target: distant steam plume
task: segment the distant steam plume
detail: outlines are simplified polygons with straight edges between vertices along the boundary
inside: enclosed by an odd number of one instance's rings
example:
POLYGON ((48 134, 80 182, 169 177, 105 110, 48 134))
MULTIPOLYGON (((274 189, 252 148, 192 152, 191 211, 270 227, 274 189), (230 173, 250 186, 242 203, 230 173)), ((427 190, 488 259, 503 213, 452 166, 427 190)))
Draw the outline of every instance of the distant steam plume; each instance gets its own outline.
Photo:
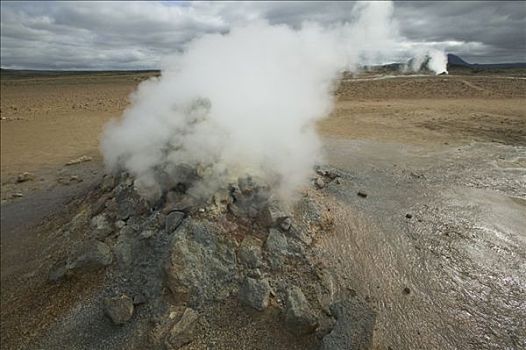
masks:
POLYGON ((144 82, 132 96, 132 103, 121 119, 109 123, 103 135, 102 146, 105 161, 110 170, 125 169, 135 176, 137 188, 147 197, 156 198, 177 180, 183 164, 199 170, 201 180, 197 182, 192 190, 196 193, 205 195, 234 178, 247 174, 261 177, 272 186, 282 198, 286 198, 307 181, 315 163, 320 160, 320 141, 315 131, 315 122, 329 113, 333 106, 333 91, 340 74, 346 70, 355 70, 359 64, 398 58, 403 38, 399 37, 396 23, 392 17, 393 8, 390 2, 359 3, 352 14, 353 22, 324 28, 314 23, 305 23, 298 31, 284 25, 274 25, 261 21, 233 29, 228 34, 211 34, 192 41, 183 53, 167 59, 161 77, 144 82))

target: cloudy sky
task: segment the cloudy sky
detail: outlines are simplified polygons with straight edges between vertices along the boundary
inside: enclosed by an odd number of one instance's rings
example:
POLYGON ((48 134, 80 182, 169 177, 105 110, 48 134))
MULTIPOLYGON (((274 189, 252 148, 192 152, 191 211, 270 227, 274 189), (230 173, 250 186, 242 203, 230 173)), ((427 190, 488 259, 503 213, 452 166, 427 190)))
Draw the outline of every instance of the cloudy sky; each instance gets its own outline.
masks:
MULTIPOLYGON (((274 24, 286 24, 297 28, 304 20, 316 21, 326 25, 350 19, 353 2, 227 2, 223 3, 193 2, 34 2, 1 1, 1 64, 3 68, 58 69, 141 69, 158 68, 162 57, 183 49, 187 42, 205 33, 226 32, 233 26, 240 25, 259 19, 265 19, 274 24)), ((433 46, 459 55, 467 61, 475 63, 510 62, 526 62, 526 2, 514 1, 451 1, 395 2, 395 16, 399 23, 401 33, 412 43, 425 42, 433 46)))

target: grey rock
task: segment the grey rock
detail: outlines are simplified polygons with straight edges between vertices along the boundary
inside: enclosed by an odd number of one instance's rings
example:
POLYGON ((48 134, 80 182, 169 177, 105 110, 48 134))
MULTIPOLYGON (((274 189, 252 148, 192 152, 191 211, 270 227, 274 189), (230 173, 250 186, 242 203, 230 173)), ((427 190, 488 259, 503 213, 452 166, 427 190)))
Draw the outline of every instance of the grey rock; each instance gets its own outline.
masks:
POLYGON ((154 231, 150 230, 146 230, 142 232, 139 237, 141 238, 139 239, 148 239, 152 237, 155 233, 154 231))
POLYGON ((226 206, 232 203, 232 198, 229 191, 225 189, 216 192, 213 196, 213 200, 215 205, 219 207, 226 206))
POLYGON ((107 193, 103 195, 98 199, 97 200, 92 207, 92 215, 96 216, 106 209, 106 202, 110 199, 111 195, 112 194, 107 193))
POLYGON ((244 264, 250 268, 256 268, 262 266, 263 262, 262 261, 262 255, 261 248, 258 241, 254 238, 250 236, 246 236, 243 240, 240 246, 238 255, 240 260, 240 262, 244 264))
POLYGON ((113 232, 113 228, 110 222, 105 214, 100 214, 96 216, 95 216, 91 219, 91 223, 92 233, 93 238, 98 239, 103 239, 109 235, 113 232))
POLYGON ((248 176, 247 177, 243 177, 238 179, 238 184, 240 191, 244 194, 250 194, 254 192, 256 190, 257 186, 255 182, 252 177, 248 176))
POLYGON ((115 192, 116 190, 115 196, 117 208, 117 215, 118 219, 125 220, 132 216, 137 215, 141 215, 147 212, 147 209, 145 203, 140 196, 134 189, 132 186, 126 185, 126 183, 121 183, 116 187, 115 192))
POLYGON ((278 254, 286 254, 288 247, 288 243, 286 238, 284 234, 279 231, 275 229, 270 229, 269 234, 265 243, 265 249, 271 253, 278 254))
POLYGON ((269 253, 268 260, 272 269, 275 270, 281 269, 285 261, 285 256, 290 254, 288 253, 289 246, 285 235, 278 230, 272 228, 269 230, 269 234, 265 243, 265 248, 269 253))
POLYGON ((195 334, 195 329, 199 318, 199 314, 191 308, 187 308, 184 312, 181 318, 172 328, 167 336, 165 340, 165 345, 167 349, 172 350, 178 349, 185 345, 190 343, 194 340, 195 334))
POLYGON ((132 243, 122 232, 113 248, 117 262, 120 267, 125 268, 131 266, 133 258, 132 255, 132 243))
POLYGON ((342 176, 342 174, 340 170, 333 168, 329 166, 325 165, 326 166, 316 166, 315 170, 317 174, 326 178, 330 180, 334 180, 337 178, 342 176))
POLYGON ((115 223, 115 227, 120 230, 121 229, 125 226, 126 226, 126 222, 122 220, 117 220, 115 223))
POLYGON ((324 188, 326 184, 325 183, 324 179, 321 177, 317 177, 315 180, 315 184, 318 189, 320 189, 324 188))
POLYGON ((27 172, 26 172, 19 174, 17 177, 16 182, 19 183, 30 181, 33 181, 35 178, 34 174, 27 172))
POLYGON ((335 303, 330 307, 331 312, 336 318, 336 323, 332 331, 322 339, 320 350, 360 349, 370 349, 372 346, 372 340, 376 317, 375 313, 366 303, 362 302, 356 298, 352 298, 335 303))
POLYGON ((236 285, 236 257, 233 242, 226 240, 212 223, 205 220, 197 220, 188 218, 183 223, 172 238, 169 262, 166 267, 167 285, 175 296, 187 301, 192 305, 198 306, 207 301, 214 301, 223 300, 231 294, 236 285))
POLYGON ((285 320, 287 325, 292 332, 298 335, 302 335, 311 333, 315 331, 318 325, 318 321, 307 300, 300 288, 295 286, 293 286, 287 290, 287 298, 285 314, 285 320))
POLYGON ((280 220, 279 221, 279 226, 282 230, 287 231, 289 231, 291 227, 292 223, 292 221, 290 217, 285 217, 280 220))
POLYGON ((185 215, 183 212, 179 211, 173 211, 167 215, 165 221, 165 229, 167 233, 171 233, 177 229, 177 228, 181 223, 185 215))
POLYGON ((164 207, 162 211, 165 214, 169 214, 170 212, 177 211, 187 212, 194 208, 199 206, 202 202, 197 198, 188 194, 181 193, 177 191, 169 191, 166 196, 166 202, 164 207))
POLYGON ((77 248, 76 252, 68 259, 66 269, 75 272, 84 272, 93 271, 102 268, 111 264, 113 259, 112 252, 108 245, 99 241, 88 241, 77 248))
POLYGON ((120 295, 122 296, 112 298, 108 298, 104 300, 104 313, 111 319, 114 324, 119 325, 123 324, 129 321, 133 315, 134 309, 134 305, 132 299, 125 295, 120 295))
POLYGON ((253 278, 247 277, 244 281, 240 289, 239 294, 239 298, 242 304, 249 306, 257 310, 261 311, 267 308, 269 303, 269 299, 271 291, 270 285, 266 279, 261 280, 257 280, 253 278))
POLYGON ((114 177, 110 175, 105 175, 101 183, 101 188, 103 192, 109 192, 114 189, 114 188, 116 184, 115 177, 114 177))

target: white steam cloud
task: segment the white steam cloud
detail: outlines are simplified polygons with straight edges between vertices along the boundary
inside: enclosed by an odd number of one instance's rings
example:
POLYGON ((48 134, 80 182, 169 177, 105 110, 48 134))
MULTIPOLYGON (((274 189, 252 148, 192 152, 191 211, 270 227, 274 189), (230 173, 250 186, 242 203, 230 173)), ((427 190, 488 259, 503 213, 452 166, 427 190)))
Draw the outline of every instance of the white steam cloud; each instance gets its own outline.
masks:
POLYGON ((202 179, 191 190, 198 194, 208 194, 232 179, 246 174, 261 177, 274 188, 282 198, 286 198, 307 181, 316 162, 320 160, 320 142, 315 131, 315 122, 329 113, 333 105, 333 91, 340 74, 346 70, 355 70, 360 65, 399 57, 402 39, 398 34, 396 23, 392 17, 393 8, 390 2, 358 3, 351 17, 353 22, 324 28, 314 23, 305 23, 298 31, 284 25, 271 25, 263 21, 232 29, 229 33, 206 35, 191 42, 184 52, 167 59, 160 78, 151 79, 141 84, 132 96, 132 103, 121 119, 109 122, 102 139, 102 150, 106 165, 112 170, 125 169, 136 178, 136 186, 146 197, 155 198, 178 180, 182 164, 197 168, 202 179))

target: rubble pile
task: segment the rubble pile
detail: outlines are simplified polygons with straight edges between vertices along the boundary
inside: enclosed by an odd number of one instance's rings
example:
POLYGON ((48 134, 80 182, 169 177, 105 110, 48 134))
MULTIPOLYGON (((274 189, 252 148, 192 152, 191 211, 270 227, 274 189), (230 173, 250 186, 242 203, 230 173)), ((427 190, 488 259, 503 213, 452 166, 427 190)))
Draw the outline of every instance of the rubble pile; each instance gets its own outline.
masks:
MULTIPOLYGON (((237 299, 240 312, 266 313, 270 308, 279 312, 283 328, 293 336, 312 335, 323 349, 347 349, 353 347, 353 338, 370 345, 369 331, 374 323, 374 313, 363 316, 373 323, 363 330, 346 324, 351 317, 344 309, 345 304, 335 291, 331 275, 313 255, 311 247, 317 235, 330 233, 330 220, 323 206, 306 193, 288 212, 274 199, 268 186, 250 177, 244 177, 217 192, 208 199, 198 198, 190 194, 188 190, 197 177, 196 172, 188 171, 186 176, 182 176, 153 204, 137 194, 132 177, 124 173, 117 176, 107 175, 78 215, 62 228, 65 237, 81 231, 83 242, 72 247, 70 254, 55 264, 49 273, 49 279, 56 283, 73 278, 82 278, 83 273, 104 270, 106 284, 101 294, 100 307, 114 327, 149 319, 148 342, 153 348, 177 349, 193 341, 211 325, 206 320, 207 310, 227 300, 237 299)), ((335 169, 317 168, 313 186, 319 189, 338 182, 339 174, 335 169)))

